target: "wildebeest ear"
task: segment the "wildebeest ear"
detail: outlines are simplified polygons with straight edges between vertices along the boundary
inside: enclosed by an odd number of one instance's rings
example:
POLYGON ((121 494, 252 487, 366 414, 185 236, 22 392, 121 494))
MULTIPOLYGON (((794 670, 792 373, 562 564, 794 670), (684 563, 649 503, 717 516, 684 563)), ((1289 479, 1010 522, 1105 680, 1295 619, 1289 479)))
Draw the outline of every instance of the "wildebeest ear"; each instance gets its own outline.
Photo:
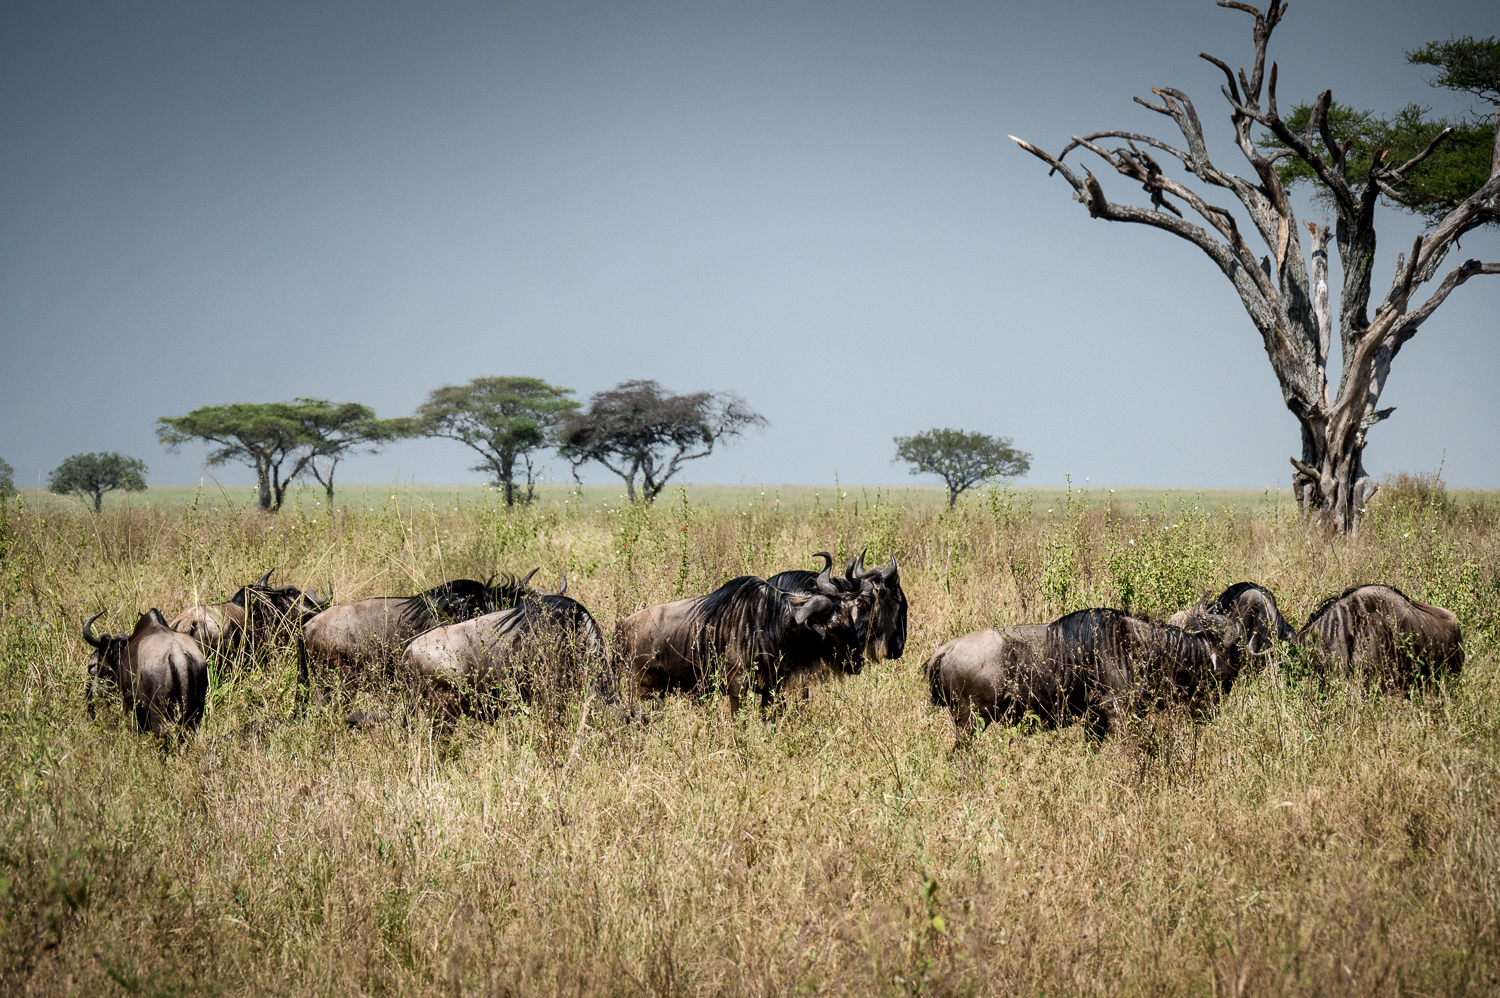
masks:
POLYGON ((831 617, 835 609, 835 603, 825 595, 815 595, 794 612, 794 619, 797 624, 817 626, 831 617))

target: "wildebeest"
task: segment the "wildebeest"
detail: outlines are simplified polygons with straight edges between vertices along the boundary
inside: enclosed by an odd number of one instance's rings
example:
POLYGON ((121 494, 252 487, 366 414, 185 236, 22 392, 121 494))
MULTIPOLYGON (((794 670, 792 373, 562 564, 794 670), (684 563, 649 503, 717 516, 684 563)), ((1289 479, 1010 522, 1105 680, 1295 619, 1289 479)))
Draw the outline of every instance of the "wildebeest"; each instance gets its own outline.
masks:
POLYGON ((645 608, 619 622, 615 636, 615 660, 623 678, 637 694, 655 694, 673 690, 726 693, 732 713, 737 713, 743 697, 757 693, 764 711, 788 679, 831 661, 848 674, 861 671, 873 597, 864 590, 840 591, 826 567, 815 579, 816 593, 786 593, 760 578, 745 575, 728 582, 711 594, 645 608))
POLYGON ((1308 652, 1317 671, 1326 672, 1337 667, 1349 678, 1360 676, 1393 689, 1404 689, 1419 681, 1447 674, 1459 675, 1464 662, 1461 627, 1455 614, 1444 608, 1413 600, 1397 589, 1383 585, 1358 585, 1322 602, 1296 637, 1297 643, 1308 652))
POLYGON ((870 597, 870 618, 864 655, 874 662, 901 658, 906 643, 908 602, 900 583, 899 570, 893 553, 889 566, 863 570, 864 553, 850 560, 842 577, 832 576, 833 557, 827 551, 819 551, 813 556, 825 561, 823 572, 788 570, 769 577, 766 581, 784 592, 809 595, 818 592, 817 579, 825 573, 840 592, 864 591, 870 597))
POLYGON ((1238 582, 1228 587, 1216 597, 1202 599, 1197 606, 1179 612, 1169 617, 1168 624, 1191 631, 1201 630, 1200 621, 1215 616, 1224 616, 1236 621, 1243 630, 1244 650, 1254 656, 1268 655, 1276 642, 1289 643, 1295 638, 1295 632, 1281 614, 1274 594, 1260 585, 1249 582, 1238 582))
POLYGON ((543 693, 559 698, 591 691, 607 702, 617 701, 620 689, 611 665, 607 645, 598 624, 582 604, 566 596, 566 577, 557 593, 527 594, 514 607, 425 631, 408 641, 401 658, 402 672, 415 683, 424 702, 433 713, 448 721, 484 698, 517 699, 528 704, 543 693))
POLYGON ((194 638, 173 630, 155 607, 140 617, 131 635, 94 635, 93 625, 103 612, 91 616, 82 627, 83 638, 94 650, 88 665, 87 703, 92 716, 97 700, 116 692, 137 727, 164 737, 176 724, 191 730, 201 722, 209 684, 205 656, 194 638))
POLYGON ((1028 625, 974 632, 944 644, 927 660, 926 669, 933 704, 948 707, 961 731, 972 731, 979 716, 992 723, 1016 724, 1029 715, 1048 728, 1084 718, 1095 736, 1122 732, 1130 713, 1173 701, 1196 703, 1213 688, 1227 689, 1237 670, 1235 649, 1243 629, 1225 616, 1203 614, 1191 631, 1106 608, 1077 611, 1047 625, 1028 625))
POLYGON ((170 622, 171 628, 194 638, 206 653, 227 659, 241 652, 250 652, 278 639, 290 639, 299 633, 307 619, 328 607, 327 601, 320 601, 316 593, 291 586, 270 587, 269 580, 274 568, 265 573, 258 582, 241 587, 227 602, 189 607, 170 622))
POLYGON ((453 580, 409 597, 377 597, 328 608, 305 622, 298 645, 299 683, 306 688, 316 683, 319 697, 326 695, 336 678, 355 685, 394 670, 405 642, 434 626, 465 620, 515 605, 529 591, 528 584, 536 569, 520 580, 508 575, 497 585, 465 579, 453 580))

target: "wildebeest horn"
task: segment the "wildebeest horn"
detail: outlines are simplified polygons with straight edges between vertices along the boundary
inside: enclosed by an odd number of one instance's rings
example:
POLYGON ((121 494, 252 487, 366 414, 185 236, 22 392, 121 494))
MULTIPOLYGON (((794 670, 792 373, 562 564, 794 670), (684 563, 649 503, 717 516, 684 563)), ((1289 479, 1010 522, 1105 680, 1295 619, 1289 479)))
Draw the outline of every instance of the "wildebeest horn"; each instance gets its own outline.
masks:
POLYGON ((274 565, 273 568, 268 570, 255 585, 263 587, 268 585, 268 581, 275 569, 274 565))
POLYGON ((566 592, 568 584, 565 573, 565 571, 560 572, 560 588, 552 595, 557 596, 564 596, 566 592))
POLYGON ((831 568, 833 561, 832 555, 826 551, 817 551, 819 552, 814 552, 813 557, 825 560, 824 570, 831 568))
POLYGON ((839 592, 836 586, 832 581, 831 576, 831 563, 820 572, 815 581, 818 591, 826 595, 836 596, 839 592))
POLYGON ((99 638, 93 633, 92 626, 96 620, 104 614, 104 611, 100 611, 86 620, 83 625, 82 634, 86 642, 94 648, 102 650, 108 642, 99 638))
POLYGON ((540 565, 529 572, 522 578, 518 584, 518 589, 523 589, 527 587, 532 577, 540 570, 540 565))
POLYGON ((861 551, 859 555, 851 559, 846 568, 845 574, 845 578, 851 581, 855 581, 863 574, 862 569, 862 564, 867 548, 861 551))
POLYGON ((897 575, 899 570, 894 552, 892 552, 889 566, 883 571, 887 579, 893 578, 897 575))

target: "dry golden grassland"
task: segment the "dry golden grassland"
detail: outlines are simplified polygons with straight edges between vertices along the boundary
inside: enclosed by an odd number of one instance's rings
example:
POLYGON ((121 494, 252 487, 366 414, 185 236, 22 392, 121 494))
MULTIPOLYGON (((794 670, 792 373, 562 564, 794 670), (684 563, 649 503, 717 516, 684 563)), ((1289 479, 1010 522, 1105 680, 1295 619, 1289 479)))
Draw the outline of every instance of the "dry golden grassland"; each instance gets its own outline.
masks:
POLYGON ((6 994, 586 995, 1003 994, 1495 994, 1500 985, 1500 507, 1410 482, 1385 489, 1357 539, 1332 537, 1278 507, 1214 510, 1172 500, 1143 512, 1091 496, 1088 504, 1002 492, 972 494, 956 512, 869 495, 703 507, 667 492, 653 510, 555 502, 510 513, 486 499, 442 508, 389 501, 328 512, 310 504, 272 516, 201 502, 88 514, 9 503, 0 528, 0 984, 6 994), (560 569, 605 628, 642 605, 706 591, 735 575, 811 565, 811 551, 868 548, 878 559, 897 553, 911 608, 906 657, 820 688, 769 720, 678 697, 643 727, 576 703, 562 723, 516 714, 438 734, 419 722, 351 733, 332 711, 297 713, 290 649, 216 679, 201 732, 167 751, 110 713, 86 717, 81 618, 104 607, 104 628, 128 631, 138 610, 224 598, 274 564, 277 579, 334 591, 339 600, 413 591, 449 577, 560 569), (1079 726, 1054 732, 990 729, 959 751, 949 715, 930 705, 921 665, 939 643, 976 627, 1049 619, 1089 604, 1161 616, 1241 578, 1271 586, 1296 625, 1325 594, 1380 580, 1459 613, 1469 657, 1462 678, 1408 699, 1298 676, 1296 667, 1241 678, 1213 721, 1145 717, 1124 738, 1091 745, 1079 726))

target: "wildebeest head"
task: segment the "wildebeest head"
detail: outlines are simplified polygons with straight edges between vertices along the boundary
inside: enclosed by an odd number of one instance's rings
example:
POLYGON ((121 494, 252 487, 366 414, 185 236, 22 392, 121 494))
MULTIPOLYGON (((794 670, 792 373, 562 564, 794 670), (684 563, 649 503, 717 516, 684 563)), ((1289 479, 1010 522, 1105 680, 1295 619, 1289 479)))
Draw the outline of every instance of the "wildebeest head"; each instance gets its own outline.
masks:
POLYGON ((1188 630, 1201 629, 1211 617, 1227 617, 1242 628, 1241 640, 1234 650, 1236 657, 1242 652, 1258 659, 1270 655, 1276 642, 1290 642, 1296 635, 1280 613, 1274 594, 1255 583, 1241 582, 1230 586, 1216 597, 1204 596, 1197 606, 1178 612, 1169 619, 1169 624, 1188 630))
POLYGON ((815 634, 821 647, 821 658, 848 674, 856 674, 862 670, 870 633, 875 597, 873 590, 860 585, 839 585, 840 581, 831 576, 831 562, 813 580, 810 592, 791 594, 787 597, 793 608, 793 623, 815 634))
POLYGON ((889 565, 864 571, 861 567, 864 552, 846 571, 846 576, 858 581, 861 593, 869 595, 871 608, 865 652, 874 661, 901 658, 906 643, 908 602, 900 583, 899 569, 893 552, 889 565))
POLYGON ((900 658, 904 650, 907 631, 907 600, 900 584, 899 571, 893 554, 890 565, 867 570, 863 568, 864 552, 849 561, 842 576, 832 576, 833 557, 827 551, 818 551, 813 556, 824 561, 823 571, 816 573, 805 570, 786 571, 770 577, 767 581, 784 592, 809 594, 821 592, 819 579, 825 580, 822 585, 831 585, 838 594, 846 596, 857 594, 862 597, 858 605, 863 608, 861 616, 864 621, 861 654, 875 661, 900 658))
MULTIPOLYGON (((1210 653, 1213 676, 1226 691, 1237 676, 1242 664, 1239 650, 1248 630, 1236 619, 1200 606, 1188 612, 1182 623, 1169 625, 1203 641, 1210 653)), ((1256 651, 1252 640, 1249 648, 1250 654, 1268 654, 1271 650, 1268 645, 1264 651, 1256 651)), ((1186 664, 1191 662, 1191 656, 1182 656, 1180 660, 1186 664)))
POLYGON ((82 628, 82 636, 93 650, 87 665, 86 700, 91 714, 94 707, 94 700, 105 695, 110 687, 118 687, 120 671, 123 664, 129 639, 129 635, 94 634, 93 625, 105 612, 101 611, 86 620, 82 628))

